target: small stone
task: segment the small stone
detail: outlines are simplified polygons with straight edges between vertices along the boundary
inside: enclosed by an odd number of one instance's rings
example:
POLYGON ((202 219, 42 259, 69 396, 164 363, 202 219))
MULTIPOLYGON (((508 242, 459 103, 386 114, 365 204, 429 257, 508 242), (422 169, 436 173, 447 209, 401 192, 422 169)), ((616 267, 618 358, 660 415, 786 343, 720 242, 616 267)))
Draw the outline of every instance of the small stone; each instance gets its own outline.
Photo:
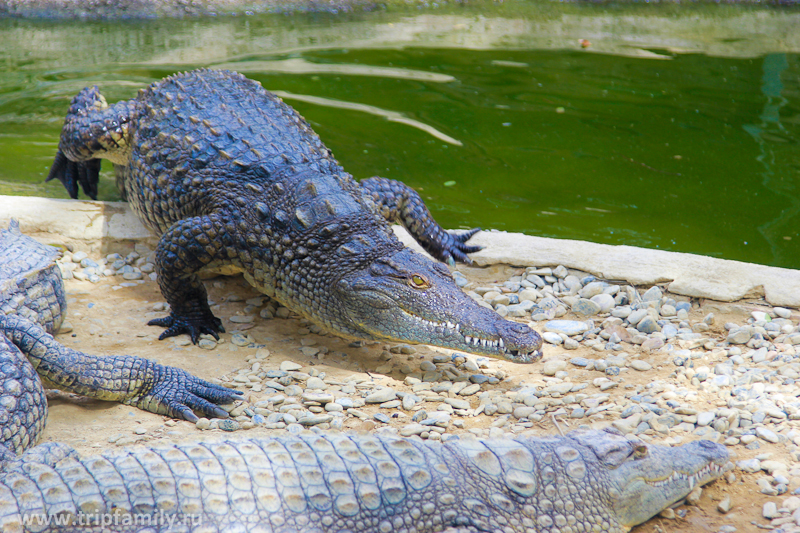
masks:
POLYGON ((775 313, 779 318, 790 319, 791 317, 792 311, 789 309, 781 307, 774 307, 773 310, 775 313))
POLYGON ((649 338, 641 344, 641 349, 644 351, 653 351, 663 347, 665 343, 664 340, 659 337, 652 337, 649 338))
POLYGON ((748 460, 737 461, 736 466, 743 471, 749 473, 753 473, 761 471, 761 462, 757 459, 750 459, 748 460))
POLYGON ((318 377, 310 377, 306 382, 306 389, 317 390, 323 390, 327 388, 327 384, 325 384, 323 380, 318 377))
POLYGON ((591 298, 591 301, 598 305, 601 313, 606 313, 613 309, 615 305, 615 301, 613 296, 603 293, 605 294, 599 294, 591 298))
POLYGON ((729 334, 726 339, 729 344, 745 344, 751 339, 752 335, 752 331, 746 328, 741 328, 736 330, 732 330, 729 334))
POLYGON ((677 311, 674 306, 666 304, 661 306, 660 312, 661 316, 666 317, 671 317, 676 315, 677 311))
POLYGON ((731 498, 728 494, 718 503, 717 507, 718 511, 723 514, 727 514, 732 508, 732 503, 731 498))
POLYGON ((570 338, 567 338, 564 342, 563 347, 564 345, 564 349, 569 350, 573 350, 578 349, 580 345, 578 341, 574 339, 570 338))
POLYGON ((591 316, 595 315, 600 312, 601 308, 599 304, 591 300, 584 299, 580 299, 572 305, 572 311, 580 315, 591 316))
POLYGON ((662 292, 658 286, 654 286, 647 290, 642 296, 642 301, 646 302, 651 301, 660 301, 663 295, 662 292))
POLYGON ((437 368, 434 363, 433 363, 429 361, 422 361, 419 367, 421 371, 426 372, 431 371, 435 371, 437 368))
POLYGON ((210 420, 206 418, 202 417, 195 422, 195 424, 197 429, 202 430, 206 430, 210 428, 210 420))
POLYGON ((800 508, 800 499, 796 496, 791 496, 783 500, 782 507, 793 513, 795 511, 800 508))
POLYGON ((200 339, 198 343, 198 346, 203 349, 209 350, 213 350, 217 345, 217 344, 214 340, 208 339, 200 339))
POLYGON ((541 334, 543 340, 551 344, 558 345, 563 344, 563 339, 559 334, 552 332, 547 331, 541 334))
POLYGON ((764 503, 762 509, 762 516, 767 519, 771 519, 778 516, 778 512, 777 505, 773 501, 769 501, 764 503))
POLYGON ((308 427, 330 422, 333 418, 333 415, 327 414, 316 414, 318 415, 304 416, 298 419, 297 422, 302 425, 308 427))
POLYGON ((240 347, 244 347, 249 345, 252 341, 246 336, 240 333, 236 333, 232 335, 231 340, 232 344, 240 347))
POLYGON ((279 369, 285 372, 297 371, 301 369, 303 365, 288 360, 284 360, 286 361, 281 362, 279 369))
POLYGON ((660 328, 655 320, 651 316, 646 316, 636 326, 639 331, 646 334, 650 334, 660 330, 660 328))
POLYGON ((542 374, 549 376, 555 376, 556 372, 561 371, 565 369, 567 365, 566 361, 560 360, 550 360, 545 362, 542 369, 542 374))
POLYGON ((707 426, 713 422, 716 416, 716 413, 712 411, 704 411, 706 412, 701 412, 697 414, 697 419, 696 426, 707 426))
POLYGON ((240 424, 234 420, 227 419, 223 419, 218 422, 217 427, 222 430, 228 432, 232 432, 241 429, 240 424))
POLYGON ((778 435, 772 431, 764 427, 760 426, 756 428, 756 432, 757 436, 766 441, 773 443, 777 443, 781 440, 778 435))
POLYGON ((646 309, 636 309, 631 312, 627 318, 628 322, 635 327, 641 320, 645 318, 648 314, 646 309))
POLYGON ((632 368, 638 371, 647 371, 653 368, 651 364, 642 360, 636 359, 631 361, 629 365, 632 368))
POLYGON ((382 403, 390 401, 396 399, 397 396, 395 391, 389 388, 379 389, 373 392, 363 399, 367 403, 382 403))
POLYGON ((480 391, 482 385, 474 383, 466 387, 457 393, 460 395, 463 396, 470 396, 480 391))
POLYGON ((702 495, 702 488, 699 486, 697 486, 687 495, 686 500, 687 505, 697 505, 702 495))
POLYGON ((546 322, 544 327, 545 331, 565 334, 569 336, 579 335, 585 332, 589 329, 589 325, 585 322, 566 320, 551 320, 546 322))

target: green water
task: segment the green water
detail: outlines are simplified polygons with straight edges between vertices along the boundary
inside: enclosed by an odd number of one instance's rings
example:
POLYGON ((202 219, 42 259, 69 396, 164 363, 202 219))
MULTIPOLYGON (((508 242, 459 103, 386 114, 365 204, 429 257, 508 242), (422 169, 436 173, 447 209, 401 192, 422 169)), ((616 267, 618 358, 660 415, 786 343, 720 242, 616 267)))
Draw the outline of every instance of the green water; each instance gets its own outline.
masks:
MULTIPOLYGON (((697 12, 650 11, 566 6, 535 11, 519 6, 496 13, 432 10, 421 13, 363 13, 338 16, 263 16, 118 23, 0 20, 0 194, 67 197, 59 183, 43 183, 56 148, 61 123, 71 98, 82 86, 98 84, 109 102, 135 97, 137 88, 176 71, 211 65, 237 69, 278 92, 304 115, 347 170, 357 178, 379 175, 404 181, 419 190, 442 226, 454 228, 479 226, 543 236, 665 249, 800 269, 800 49, 790 29, 800 27, 796 12, 707 7, 697 12), (588 49, 578 46, 578 37, 592 41, 588 49)), ((108 163, 104 165, 99 199, 118 200, 108 163)))

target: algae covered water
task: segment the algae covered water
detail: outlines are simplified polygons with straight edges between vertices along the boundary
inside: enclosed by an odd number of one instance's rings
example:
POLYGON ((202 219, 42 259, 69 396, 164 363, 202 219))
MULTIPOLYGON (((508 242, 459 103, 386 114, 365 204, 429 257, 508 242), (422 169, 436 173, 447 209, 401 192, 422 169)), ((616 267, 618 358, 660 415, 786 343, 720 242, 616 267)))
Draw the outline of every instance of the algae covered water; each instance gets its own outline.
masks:
MULTIPOLYGON (((134 97, 138 88, 176 71, 204 67, 236 69, 276 92, 302 113, 347 170, 360 179, 375 175, 401 180, 419 190, 442 226, 493 228, 544 236, 666 249, 800 269, 800 38, 800 13, 714 5, 682 10, 557 5, 544 8, 517 4, 492 11, 448 8, 325 15, 269 15, 116 22, 0 20, 0 194, 67 197, 59 183, 43 183, 57 145, 61 123, 71 98, 84 86, 97 84, 110 102, 134 97)), ((105 163, 99 199, 118 200, 110 164, 105 163)))

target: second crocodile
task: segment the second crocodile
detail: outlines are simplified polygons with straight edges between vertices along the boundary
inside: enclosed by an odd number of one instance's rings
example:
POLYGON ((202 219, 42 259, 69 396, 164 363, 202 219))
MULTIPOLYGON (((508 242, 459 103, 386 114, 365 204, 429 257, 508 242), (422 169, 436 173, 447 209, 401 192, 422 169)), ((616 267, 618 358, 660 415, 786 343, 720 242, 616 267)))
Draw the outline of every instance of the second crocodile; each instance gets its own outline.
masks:
POLYGON ((73 101, 65 121, 58 152, 48 179, 58 178, 76 198, 79 184, 92 199, 96 197, 101 157, 115 163, 119 187, 139 217, 161 236, 157 249, 156 269, 161 290, 171 308, 169 316, 149 323, 166 327, 160 338, 188 332, 195 343, 202 332, 216 336, 224 328, 209 308, 206 291, 196 272, 205 266, 236 265, 256 288, 330 332, 349 339, 372 339, 429 344, 528 363, 540 358, 541 337, 527 325, 503 319, 492 310, 480 306, 457 287, 448 268, 405 247, 394 235, 388 222, 401 222, 429 253, 440 260, 470 262, 467 254, 480 249, 465 243, 477 230, 456 235, 446 232, 435 222, 416 191, 397 181, 374 177, 358 183, 347 174, 301 116, 257 83, 231 71, 201 70, 168 77, 141 90, 137 98, 109 106, 96 87, 83 89, 73 101))
POLYGON ((241 393, 200 379, 178 368, 163 365, 147 359, 126 355, 93 356, 64 346, 52 337, 61 325, 66 306, 66 298, 60 272, 55 260, 59 253, 55 248, 41 244, 20 232, 17 222, 12 220, 8 230, 0 229, 0 366, 0 459, 13 453, 20 453, 37 442, 44 427, 47 415, 47 402, 43 385, 101 400, 117 401, 156 413, 197 421, 193 409, 204 415, 227 417, 227 412, 215 404, 229 403, 241 398, 241 393))

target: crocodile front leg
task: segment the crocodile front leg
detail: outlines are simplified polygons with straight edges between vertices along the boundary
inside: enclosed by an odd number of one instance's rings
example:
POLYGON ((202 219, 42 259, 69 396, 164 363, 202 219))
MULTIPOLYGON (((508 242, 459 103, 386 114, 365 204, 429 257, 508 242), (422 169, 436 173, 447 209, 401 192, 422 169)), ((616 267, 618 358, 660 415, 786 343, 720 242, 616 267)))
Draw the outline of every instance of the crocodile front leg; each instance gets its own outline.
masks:
POLYGON ((130 150, 128 143, 128 125, 131 114, 131 102, 123 101, 109 107, 105 99, 96 87, 85 88, 73 99, 62 130, 58 151, 46 181, 57 179, 63 184, 72 198, 78 198, 78 186, 80 185, 86 195, 96 200, 101 163, 99 158, 105 158, 120 165, 127 161, 130 150))
POLYGON ((427 252, 439 260, 452 264, 457 261, 469 264, 473 263, 467 254, 482 250, 480 246, 467 245, 466 241, 481 229, 476 228, 460 234, 452 234, 444 230, 434 219, 417 192, 401 182, 378 177, 374 177, 359 182, 365 193, 374 203, 380 214, 390 222, 402 224, 427 252))
POLYGON ((36 324, 18 316, 0 316, 0 331, 25 354, 46 387, 58 389, 101 400, 121 402, 147 411, 193 421, 198 419, 193 410, 207 416, 226 418, 227 412, 214 404, 229 403, 242 397, 239 392, 204 381, 178 368, 162 365, 150 360, 130 355, 97 357, 63 346, 36 324))
POLYGON ((207 333, 219 339, 218 332, 225 332, 221 320, 214 316, 209 307, 206 289, 196 272, 214 261, 235 258, 233 240, 226 228, 226 221, 214 215, 208 215, 184 219, 175 223, 162 236, 156 249, 156 270, 161 291, 172 309, 169 317, 151 320, 148 324, 168 328, 159 336, 159 340, 185 333, 189 334, 193 343, 197 344, 200 334, 207 333))

